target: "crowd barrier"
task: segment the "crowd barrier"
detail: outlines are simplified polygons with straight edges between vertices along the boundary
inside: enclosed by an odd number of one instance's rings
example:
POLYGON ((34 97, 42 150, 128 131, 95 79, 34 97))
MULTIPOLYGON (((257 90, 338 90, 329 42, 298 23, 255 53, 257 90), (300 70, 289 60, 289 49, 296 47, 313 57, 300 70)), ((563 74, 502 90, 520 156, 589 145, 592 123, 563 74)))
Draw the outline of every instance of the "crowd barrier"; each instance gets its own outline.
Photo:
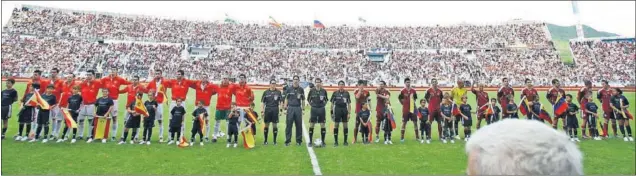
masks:
MULTIPOLYGON (((248 84, 252 89, 257 90, 264 90, 269 88, 269 85, 259 84, 248 84)), ((581 86, 564 86, 561 88, 567 91, 577 91, 581 89, 581 86)), ((625 92, 636 92, 636 86, 630 86, 628 87, 620 87, 625 92)), ((540 86, 533 87, 538 91, 546 91, 552 87, 540 86)), ((331 91, 338 90, 338 86, 323 86, 327 91, 331 91)), ((484 87, 484 91, 497 91, 500 87, 495 87, 489 86, 491 87, 484 87)), ((16 82, 27 82, 30 80, 26 78, 14 78, 16 82)), ((424 91, 430 87, 415 86, 417 87, 413 87, 418 91, 424 91)), ((393 91, 398 91, 402 89, 402 87, 387 87, 388 90, 393 91)), ((351 91, 357 89, 357 87, 351 86, 344 86, 345 90, 351 91)), ((441 87, 440 85, 440 89, 444 91, 450 91, 453 87, 441 87)), ((525 87, 512 87, 516 91, 520 91, 525 87)), ((376 87, 367 87, 366 90, 375 90, 376 87)), ((593 90, 597 90, 602 87, 593 87, 593 90)), ((2 82, 6 80, 6 78, 2 78, 2 82)), ((146 84, 143 81, 142 84, 146 84)), ((280 85, 278 88, 282 88, 280 85)), ((470 87, 467 88, 470 89, 470 87)))

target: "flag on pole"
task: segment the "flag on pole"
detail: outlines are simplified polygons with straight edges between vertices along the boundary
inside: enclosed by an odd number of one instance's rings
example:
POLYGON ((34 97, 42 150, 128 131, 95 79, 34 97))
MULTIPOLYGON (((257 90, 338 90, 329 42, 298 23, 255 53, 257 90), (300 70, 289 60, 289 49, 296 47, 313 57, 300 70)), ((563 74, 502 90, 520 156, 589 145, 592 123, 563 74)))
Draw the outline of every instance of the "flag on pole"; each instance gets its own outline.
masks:
POLYGON ((249 149, 254 148, 255 144, 255 142, 253 132, 252 132, 250 127, 249 126, 240 131, 243 138, 243 145, 245 149, 249 149))
POLYGON ((224 22, 226 23, 235 24, 239 23, 237 21, 229 17, 230 16, 226 13, 225 12, 225 17, 224 22))
POLYGON ((95 117, 94 124, 95 128, 93 130, 95 137, 94 139, 108 139, 108 138, 110 127, 111 120, 103 117, 95 117))
POLYGON ((452 105, 452 114, 453 116, 457 116, 461 114, 461 112, 458 107, 454 102, 452 105))
POLYGON ((318 20, 314 20, 314 25, 313 23, 314 27, 315 28, 322 29, 326 27, 318 20))
POLYGON ((552 120, 549 114, 543 107, 543 104, 541 107, 541 111, 539 115, 539 119, 540 118, 550 123, 551 124, 552 124, 552 120))
POLYGON ((43 109, 47 110, 50 109, 50 104, 49 106, 48 102, 44 101, 39 93, 40 92, 35 91, 35 92, 32 96, 27 102, 26 105, 29 106, 38 106, 38 105, 43 109))
POLYGON ((367 20, 361 17, 358 17, 358 21, 362 23, 366 23, 367 21, 367 20))
POLYGON ((525 96, 521 101, 521 102, 518 108, 522 115, 523 114, 524 116, 528 116, 527 115, 530 110, 530 109, 527 104, 528 102, 526 98, 525 100, 525 96))
POLYGON ((72 116, 68 110, 69 109, 63 108, 61 108, 63 117, 64 117, 65 122, 68 128, 69 127, 74 129, 77 128, 77 123, 73 120, 72 116))
POLYGON ((206 134, 206 130, 205 132, 206 128, 205 127, 206 123, 204 119, 204 115, 202 112, 201 115, 200 113, 198 117, 197 117, 199 122, 200 128, 202 132, 202 134, 206 134))
POLYGON ((142 115, 144 116, 142 117, 148 117, 149 115, 149 114, 142 101, 140 98, 137 98, 135 101, 134 111, 142 115))
POLYGON ((34 107, 38 105, 37 97, 36 97, 35 93, 34 93, 25 104, 25 106, 30 106, 34 107))
POLYGON ((180 138, 178 147, 181 148, 188 147, 189 145, 185 136, 186 135, 182 135, 180 138))
POLYGON ((389 111, 388 112, 388 118, 390 122, 391 127, 392 129, 396 129, 396 123, 394 117, 394 115, 390 107, 387 107, 389 111))
POLYGON ((269 24, 275 27, 281 28, 282 26, 282 24, 277 22, 272 16, 269 16, 270 21, 269 24))

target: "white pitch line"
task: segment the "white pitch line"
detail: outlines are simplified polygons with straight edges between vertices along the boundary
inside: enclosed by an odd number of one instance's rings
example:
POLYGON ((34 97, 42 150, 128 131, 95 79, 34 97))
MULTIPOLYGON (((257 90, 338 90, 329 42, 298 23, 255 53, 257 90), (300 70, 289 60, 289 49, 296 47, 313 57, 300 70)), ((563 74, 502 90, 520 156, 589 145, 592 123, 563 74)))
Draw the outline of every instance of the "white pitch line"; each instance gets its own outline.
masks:
MULTIPOLYGON (((313 148, 306 145, 309 155, 312 165, 313 171, 315 175, 322 175, 321 170, 319 165, 318 160, 313 148)), ((305 139, 306 142, 310 142, 311 143, 313 141, 309 141, 308 131, 305 125, 304 120, 302 123, 303 133, 303 135, 305 139)), ((305 142, 304 144, 306 144, 305 142)))

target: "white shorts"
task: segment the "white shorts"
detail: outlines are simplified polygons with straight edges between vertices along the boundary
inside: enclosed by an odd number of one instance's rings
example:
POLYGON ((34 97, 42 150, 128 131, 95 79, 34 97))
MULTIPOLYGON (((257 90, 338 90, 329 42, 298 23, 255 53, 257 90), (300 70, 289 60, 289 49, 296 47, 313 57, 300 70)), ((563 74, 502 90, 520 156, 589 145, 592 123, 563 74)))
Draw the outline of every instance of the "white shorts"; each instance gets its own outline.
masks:
POLYGON ((118 113, 119 105, 117 100, 113 100, 113 106, 111 112, 111 116, 116 117, 118 116, 118 113))
POLYGON ((62 112, 59 106, 57 106, 51 110, 50 113, 50 120, 63 120, 62 112))
POLYGON ((158 103, 155 115, 155 120, 162 121, 163 121, 163 116, 164 110, 163 112, 164 103, 158 103))
POLYGON ((89 120, 92 120, 94 118, 95 112, 95 106, 94 104, 90 104, 88 105, 82 105, 84 106, 80 108, 80 111, 78 119, 80 120, 84 120, 85 118, 89 120), (86 118, 87 117, 89 118, 86 118))

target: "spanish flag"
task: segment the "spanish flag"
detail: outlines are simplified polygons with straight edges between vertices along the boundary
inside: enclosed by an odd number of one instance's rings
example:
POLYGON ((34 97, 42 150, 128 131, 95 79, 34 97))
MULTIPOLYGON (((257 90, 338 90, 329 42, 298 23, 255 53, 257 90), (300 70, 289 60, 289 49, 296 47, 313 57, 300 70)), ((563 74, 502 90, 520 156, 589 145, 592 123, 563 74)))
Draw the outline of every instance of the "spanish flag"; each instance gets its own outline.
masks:
POLYGON ((134 111, 142 115, 144 116, 142 117, 148 117, 149 115, 149 114, 143 103, 141 99, 137 98, 135 101, 134 111))
POLYGON ((282 24, 278 23, 272 16, 269 16, 270 21, 269 24, 275 27, 280 28, 282 27, 282 24))
POLYGON ((372 127, 371 120, 369 119, 366 124, 367 124, 367 126, 369 133, 368 137, 368 141, 373 141, 372 132, 373 132, 372 127))
POLYGON ((96 117, 95 121, 94 119, 94 123, 95 129, 94 127, 93 132, 95 135, 95 139, 107 139, 109 134, 111 120, 106 118, 100 117, 96 117))
POLYGON ((25 106, 30 106, 34 107, 38 105, 38 103, 37 99, 36 94, 34 94, 29 98, 30 99, 26 101, 25 106))
POLYGON ((167 95, 165 93, 165 89, 162 84, 160 84, 156 87, 158 87, 157 94, 156 92, 157 96, 161 96, 164 98, 164 102, 166 105, 169 100, 167 97, 167 95), (162 95, 159 95, 160 94, 162 95))
POLYGON ((50 104, 49 106, 48 102, 44 101, 41 96, 36 90, 35 92, 31 97, 26 103, 25 105, 28 106, 38 106, 38 105, 43 109, 47 110, 50 109, 50 104))
POLYGON ((64 117, 65 122, 67 126, 67 127, 74 128, 74 129, 77 128, 77 123, 73 120, 72 116, 68 110, 69 109, 63 108, 61 108, 63 117, 64 117))
POLYGON ((251 149, 255 147, 255 141, 254 136, 252 132, 250 127, 247 127, 243 130, 241 130, 241 134, 243 138, 243 145, 245 149, 251 149))
POLYGON ((189 146, 189 145, 185 136, 186 135, 182 135, 180 138, 178 147, 183 148, 189 146))
POLYGON ((206 130, 205 132, 206 128, 205 127, 206 123, 204 119, 203 113, 201 113, 201 115, 200 113, 198 117, 197 117, 199 122, 200 128, 203 134, 206 134, 206 130))

